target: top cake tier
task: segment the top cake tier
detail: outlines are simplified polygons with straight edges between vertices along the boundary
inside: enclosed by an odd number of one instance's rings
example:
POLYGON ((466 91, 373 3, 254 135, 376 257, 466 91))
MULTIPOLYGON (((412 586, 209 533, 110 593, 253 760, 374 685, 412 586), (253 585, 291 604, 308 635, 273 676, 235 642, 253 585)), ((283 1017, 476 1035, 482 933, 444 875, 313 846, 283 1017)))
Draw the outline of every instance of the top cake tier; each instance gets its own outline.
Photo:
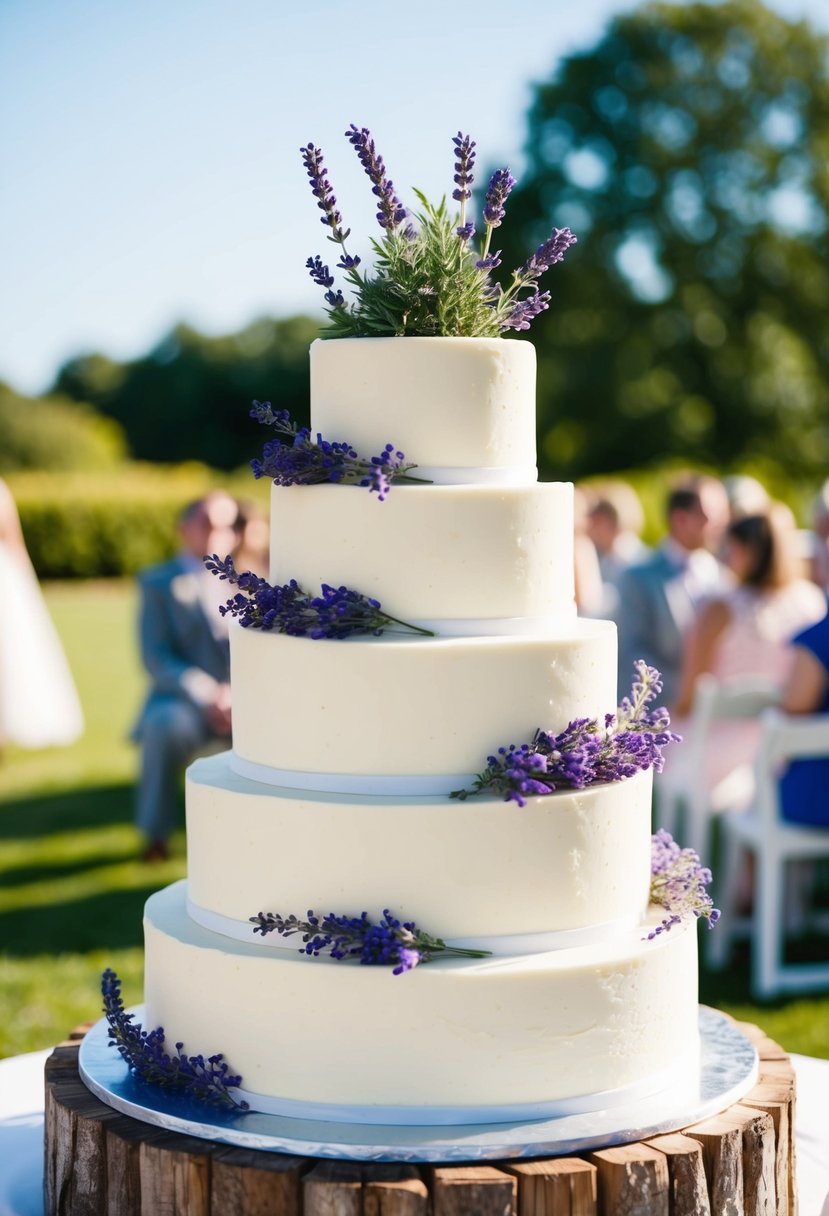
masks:
POLYGON ((311 347, 311 429, 330 441, 347 441, 362 455, 376 455, 388 442, 418 466, 418 475, 442 484, 465 483, 524 484, 537 480, 535 437, 535 349, 529 342, 516 340, 441 337, 433 338, 403 337, 316 340, 311 347))

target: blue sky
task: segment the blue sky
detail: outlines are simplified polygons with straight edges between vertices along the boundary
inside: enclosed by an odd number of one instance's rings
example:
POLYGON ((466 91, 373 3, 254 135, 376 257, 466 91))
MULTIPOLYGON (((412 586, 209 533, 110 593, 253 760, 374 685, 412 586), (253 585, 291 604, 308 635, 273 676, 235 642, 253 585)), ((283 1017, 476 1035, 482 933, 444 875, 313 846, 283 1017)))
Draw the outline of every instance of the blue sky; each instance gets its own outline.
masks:
MULTIPOLYGON (((407 7, 363 0, 0 0, 0 250, 4 281, 0 296, 0 376, 25 392, 44 391, 63 359, 94 348, 123 359, 141 354, 181 318, 210 333, 231 332, 262 313, 318 312, 320 291, 306 277, 305 257, 328 250, 297 151, 309 139, 321 145, 346 219, 358 234, 374 229, 370 189, 342 132, 351 121, 369 127, 404 198, 413 185, 438 198, 451 178, 451 136, 460 128, 477 138, 481 165, 508 164, 520 175, 525 113, 533 82, 547 80, 561 56, 594 42, 613 13, 636 7, 630 0, 482 0, 465 7, 429 0, 407 7)), ((776 10, 829 30, 829 0, 772 0, 776 10)))

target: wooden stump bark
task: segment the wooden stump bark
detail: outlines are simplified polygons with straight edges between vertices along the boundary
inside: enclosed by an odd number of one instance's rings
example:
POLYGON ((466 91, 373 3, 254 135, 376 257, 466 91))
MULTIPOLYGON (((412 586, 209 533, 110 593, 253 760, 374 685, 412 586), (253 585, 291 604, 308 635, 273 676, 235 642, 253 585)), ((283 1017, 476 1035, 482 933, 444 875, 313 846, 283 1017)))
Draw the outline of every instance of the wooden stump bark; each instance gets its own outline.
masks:
POLYGON ((46 1216, 726 1216, 796 1216, 794 1144, 794 1072, 784 1051, 754 1026, 739 1024, 760 1054, 759 1080, 752 1090, 726 1111, 674 1133, 590 1153, 537 1160, 439 1166, 320 1160, 237 1148, 170 1133, 122 1115, 95 1098, 78 1079, 77 1054, 84 1027, 55 1049, 46 1064, 44 1203, 46 1216))

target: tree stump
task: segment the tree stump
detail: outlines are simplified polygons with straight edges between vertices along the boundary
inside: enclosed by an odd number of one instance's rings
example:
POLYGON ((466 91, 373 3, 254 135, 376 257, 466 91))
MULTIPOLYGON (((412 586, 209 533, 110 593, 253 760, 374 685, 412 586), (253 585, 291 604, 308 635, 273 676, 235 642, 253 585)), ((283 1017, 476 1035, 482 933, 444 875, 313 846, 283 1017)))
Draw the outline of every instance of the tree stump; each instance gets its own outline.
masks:
POLYGON ((243 1149, 170 1133, 118 1113, 95 1098, 79 1080, 77 1060, 82 1027, 54 1050, 46 1064, 44 1204, 46 1216, 720 1216, 795 1216, 794 1129, 794 1071, 784 1051, 754 1026, 739 1024, 760 1054, 759 1080, 752 1090, 728 1110, 677 1132, 638 1143, 556 1158, 463 1165, 421 1165, 321 1160, 243 1149))

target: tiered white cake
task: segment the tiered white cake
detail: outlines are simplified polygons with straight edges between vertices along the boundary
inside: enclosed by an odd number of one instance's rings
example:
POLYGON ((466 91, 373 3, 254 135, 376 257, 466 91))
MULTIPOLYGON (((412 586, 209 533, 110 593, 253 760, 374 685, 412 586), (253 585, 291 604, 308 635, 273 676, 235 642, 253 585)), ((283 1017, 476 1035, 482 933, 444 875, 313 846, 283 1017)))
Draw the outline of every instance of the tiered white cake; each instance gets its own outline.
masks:
POLYGON ((392 440, 434 485, 395 485, 384 502, 360 487, 327 485, 272 488, 271 581, 347 585, 379 599, 388 614, 434 629, 434 639, 396 634, 335 641, 298 638, 237 627, 232 630, 233 751, 193 764, 187 782, 188 879, 150 898, 146 911, 146 1021, 192 1052, 223 1052, 252 1106, 282 1113, 381 1123, 477 1122, 596 1108, 662 1088, 694 1068, 698 1048, 696 922, 646 940, 660 913, 649 908, 651 776, 529 799, 525 807, 491 798, 451 801, 449 791, 468 786, 497 746, 530 740, 538 726, 555 733, 576 717, 602 717, 616 706, 616 640, 612 623, 577 619, 573 603, 572 486, 537 483, 534 437, 535 350, 529 343, 497 339, 385 338, 318 341, 312 347, 312 430, 369 454, 392 440), (296 938, 254 938, 249 918, 258 912, 379 914, 386 908, 450 943, 488 949, 489 959, 441 959, 396 978, 389 969, 302 956, 296 938))

